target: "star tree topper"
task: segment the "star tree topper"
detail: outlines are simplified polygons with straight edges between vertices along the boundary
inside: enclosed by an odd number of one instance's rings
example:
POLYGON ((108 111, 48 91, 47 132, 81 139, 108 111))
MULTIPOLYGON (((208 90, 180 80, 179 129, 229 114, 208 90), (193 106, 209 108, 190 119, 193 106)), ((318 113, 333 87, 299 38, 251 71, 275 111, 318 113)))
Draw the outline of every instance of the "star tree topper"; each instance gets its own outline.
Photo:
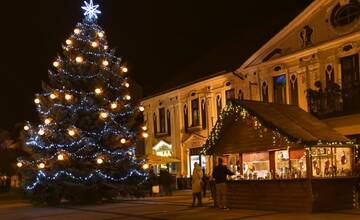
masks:
POLYGON ((85 6, 80 7, 86 12, 84 12, 84 16, 85 16, 87 20, 92 21, 96 20, 98 18, 97 14, 101 14, 101 11, 98 10, 99 6, 100 5, 94 5, 93 0, 89 0, 91 1, 89 3, 85 1, 84 2, 85 6))

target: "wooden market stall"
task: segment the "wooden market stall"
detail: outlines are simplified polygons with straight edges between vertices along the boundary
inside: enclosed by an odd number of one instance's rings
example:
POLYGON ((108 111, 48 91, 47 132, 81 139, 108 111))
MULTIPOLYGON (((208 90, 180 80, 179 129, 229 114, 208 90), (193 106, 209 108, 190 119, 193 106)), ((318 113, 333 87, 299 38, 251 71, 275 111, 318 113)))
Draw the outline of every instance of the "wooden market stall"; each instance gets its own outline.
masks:
POLYGON ((212 155, 215 162, 219 156, 223 158, 226 165, 236 174, 228 183, 228 207, 234 208, 291 211, 319 211, 354 208, 354 180, 352 173, 354 162, 354 145, 344 136, 334 130, 321 121, 296 106, 252 101, 233 101, 224 110, 220 116, 202 151, 203 154, 212 155))

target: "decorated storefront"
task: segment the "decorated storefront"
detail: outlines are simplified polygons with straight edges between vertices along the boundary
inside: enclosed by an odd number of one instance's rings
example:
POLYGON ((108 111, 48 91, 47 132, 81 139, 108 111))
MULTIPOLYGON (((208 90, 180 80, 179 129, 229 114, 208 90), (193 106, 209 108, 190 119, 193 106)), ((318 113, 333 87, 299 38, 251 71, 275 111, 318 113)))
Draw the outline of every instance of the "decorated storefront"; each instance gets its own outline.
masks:
POLYGON ((177 167, 180 162, 180 160, 176 158, 173 157, 173 150, 172 145, 166 142, 167 141, 160 140, 153 148, 153 153, 146 156, 147 164, 151 165, 153 168, 155 173, 158 175, 161 169, 165 169, 169 171, 172 174, 176 175, 177 171, 177 167))
POLYGON ((208 139, 201 153, 212 157, 215 162, 220 157, 224 159, 225 163, 236 175, 232 176, 227 183, 228 187, 228 207, 235 208, 293 211, 318 211, 344 209, 349 209, 355 207, 354 200, 355 196, 353 170, 355 158, 354 151, 356 145, 348 139, 308 113, 295 106, 252 101, 234 101, 225 108, 208 139))

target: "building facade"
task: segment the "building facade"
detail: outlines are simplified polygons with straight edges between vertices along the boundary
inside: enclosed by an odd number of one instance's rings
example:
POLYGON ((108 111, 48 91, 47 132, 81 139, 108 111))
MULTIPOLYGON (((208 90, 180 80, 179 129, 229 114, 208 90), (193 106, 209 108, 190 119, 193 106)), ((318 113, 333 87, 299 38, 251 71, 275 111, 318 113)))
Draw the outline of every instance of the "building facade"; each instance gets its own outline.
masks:
POLYGON ((190 176, 192 168, 194 162, 198 162, 205 168, 211 166, 211 161, 203 156, 199 156, 199 152, 214 125, 221 110, 229 99, 242 99, 296 105, 318 117, 341 133, 351 138, 360 138, 360 74, 359 70, 360 56, 360 0, 316 0, 270 40, 244 62, 239 61, 238 68, 217 73, 191 83, 177 87, 144 99, 142 103, 145 109, 144 116, 148 129, 149 136, 145 143, 145 153, 177 158, 181 161, 170 166, 171 171, 179 176, 190 176), (158 150, 165 149, 164 153, 158 150))

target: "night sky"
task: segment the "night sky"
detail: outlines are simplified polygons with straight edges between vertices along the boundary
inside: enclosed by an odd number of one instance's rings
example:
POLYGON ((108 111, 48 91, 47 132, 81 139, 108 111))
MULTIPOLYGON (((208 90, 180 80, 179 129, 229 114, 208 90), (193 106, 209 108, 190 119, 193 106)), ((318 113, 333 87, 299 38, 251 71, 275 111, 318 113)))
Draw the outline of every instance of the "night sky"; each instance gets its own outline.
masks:
MULTIPOLYGON (((282 19, 284 14, 293 17, 303 10, 311 1, 307 0, 253 0, 249 1, 239 0, 235 1, 225 0, 221 1, 195 0, 95 0, 100 5, 102 14, 97 22, 105 29, 110 47, 117 49, 117 55, 128 61, 131 72, 130 76, 138 82, 144 89, 145 95, 159 88, 163 84, 168 82, 177 74, 181 73, 207 53, 230 39, 261 39, 265 31, 275 34, 290 21, 282 19), (250 30, 259 34, 244 38, 250 30)), ((1 106, 0 111, 0 128, 11 130, 25 121, 37 121, 37 116, 33 102, 35 93, 41 92, 41 81, 47 81, 47 71, 55 57, 61 52, 61 45, 73 30, 77 22, 82 21, 81 0, 37 0, 27 1, 14 0, 1 2, 0 24, 1 32, 0 37, 1 47, 0 72, 1 76, 0 95, 1 106)), ((250 40, 246 45, 255 51, 255 47, 250 40)))

